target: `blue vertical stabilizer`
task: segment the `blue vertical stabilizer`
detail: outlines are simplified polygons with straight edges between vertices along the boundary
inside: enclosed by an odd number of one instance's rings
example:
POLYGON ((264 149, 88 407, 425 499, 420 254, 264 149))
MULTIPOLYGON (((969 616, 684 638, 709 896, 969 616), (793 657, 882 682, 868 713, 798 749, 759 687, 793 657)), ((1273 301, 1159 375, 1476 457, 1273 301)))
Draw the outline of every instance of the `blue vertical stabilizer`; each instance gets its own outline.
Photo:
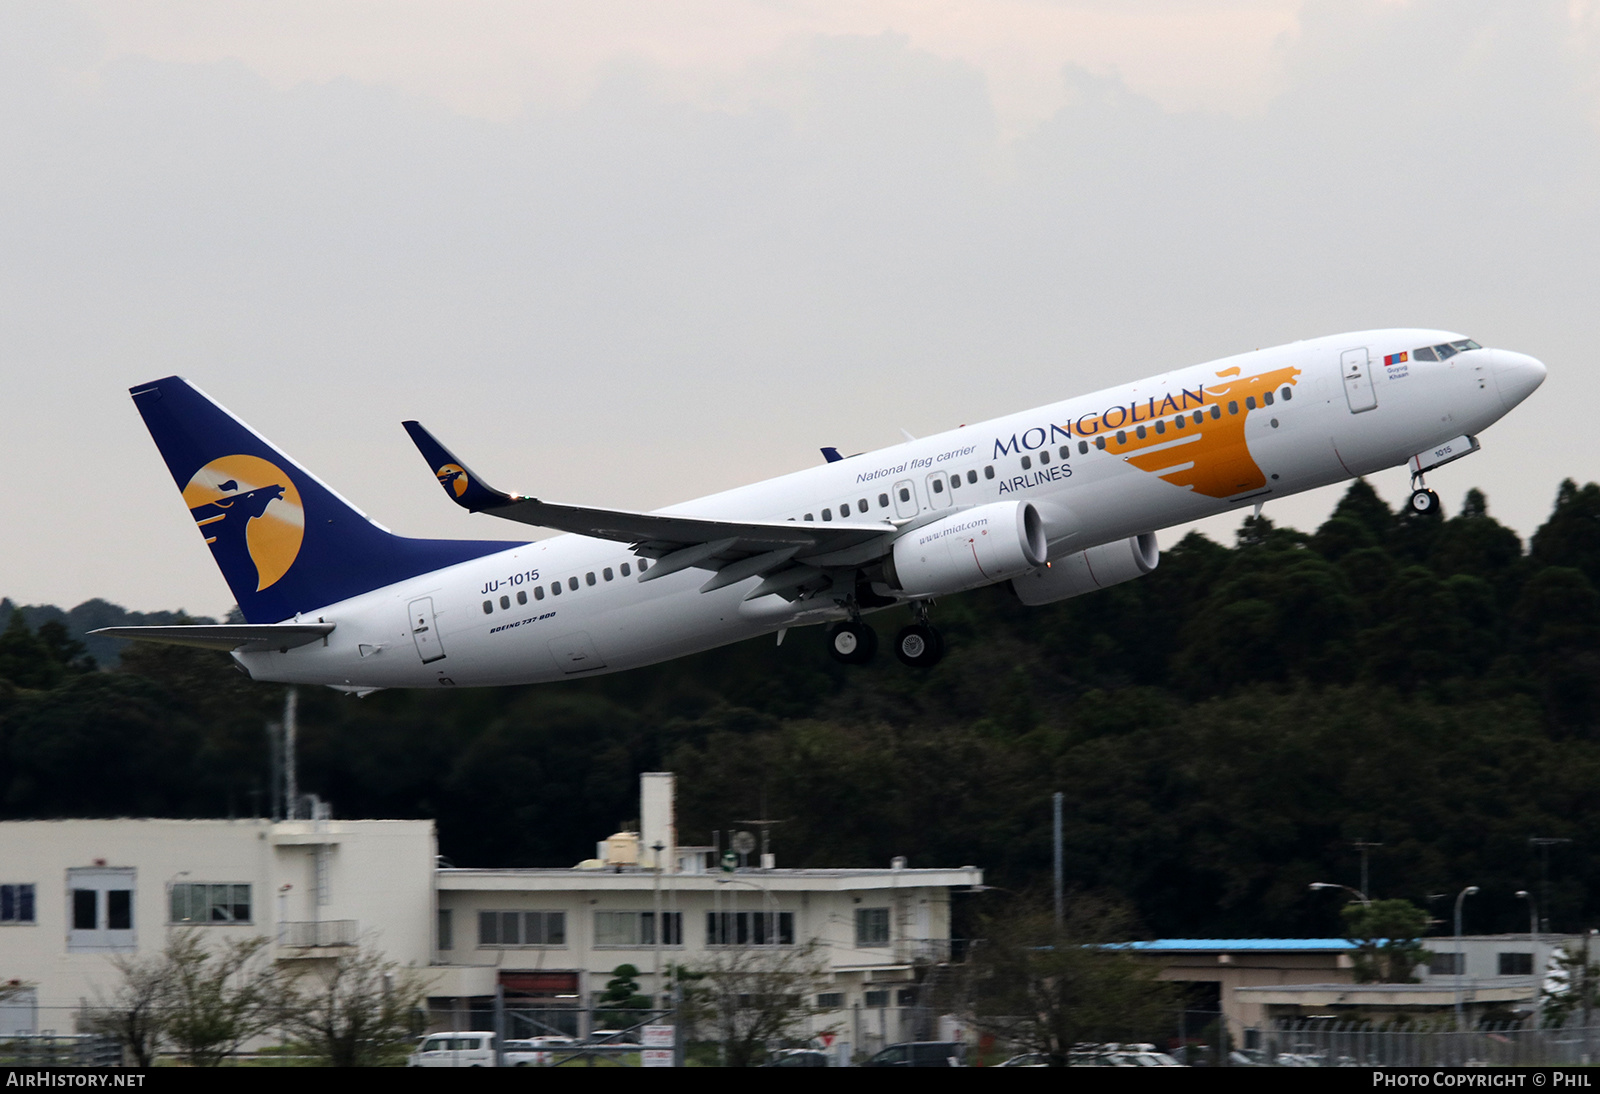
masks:
POLYGON ((247 621, 251 623, 275 623, 411 577, 518 546, 515 542, 411 539, 389 533, 187 381, 170 377, 132 388, 130 393, 247 621))

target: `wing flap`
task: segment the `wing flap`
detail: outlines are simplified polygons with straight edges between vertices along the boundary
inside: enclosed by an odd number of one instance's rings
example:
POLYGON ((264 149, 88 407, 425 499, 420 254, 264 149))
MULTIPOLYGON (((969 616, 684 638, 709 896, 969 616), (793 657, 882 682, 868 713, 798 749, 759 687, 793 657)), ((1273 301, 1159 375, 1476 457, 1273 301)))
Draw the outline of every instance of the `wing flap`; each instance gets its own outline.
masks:
POLYGON ((170 626, 132 626, 103 628, 89 632, 98 635, 225 651, 262 652, 275 649, 280 651, 310 644, 325 637, 335 629, 334 623, 284 623, 280 624, 237 624, 170 626))

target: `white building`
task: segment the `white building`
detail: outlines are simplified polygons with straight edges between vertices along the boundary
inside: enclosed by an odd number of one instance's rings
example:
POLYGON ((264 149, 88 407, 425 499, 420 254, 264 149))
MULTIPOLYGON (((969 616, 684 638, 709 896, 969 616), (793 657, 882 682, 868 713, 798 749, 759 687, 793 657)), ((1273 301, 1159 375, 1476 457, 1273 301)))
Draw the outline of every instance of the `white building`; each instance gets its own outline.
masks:
POLYGON ((0 1033, 28 1030, 73 1031, 79 1006, 115 984, 114 956, 158 953, 172 927, 197 927, 219 938, 267 936, 275 961, 295 962, 330 957, 365 939, 401 964, 428 965, 433 953, 435 836, 432 821, 317 821, 116 819, 0 822, 0 981, 19 980, 32 987, 0 1006, 0 1033))
POLYGON ((751 948, 776 957, 807 952, 822 970, 811 1005, 825 1010, 816 1027, 837 1029, 859 1047, 902 1038, 901 1009, 917 1005, 916 984, 927 969, 949 959, 952 893, 982 885, 978 867, 912 869, 899 860, 881 869, 779 869, 769 854, 758 868, 714 861, 711 847, 679 847, 673 813, 673 775, 653 772, 641 777, 641 833, 618 833, 601 843, 596 858, 562 869, 459 869, 438 867, 432 821, 92 820, 0 823, 0 981, 17 978, 34 986, 0 1013, 0 1031, 73 1029, 77 1008, 116 980, 110 957, 160 951, 173 925, 198 925, 219 937, 268 935, 275 960, 296 962, 332 957, 365 939, 399 964, 428 967, 430 1005, 436 1024, 484 1029, 498 993, 512 1007, 555 1012, 579 1034, 588 1017, 574 1012, 594 1002, 618 965, 635 965, 644 995, 658 991, 667 965, 701 967, 751 948))

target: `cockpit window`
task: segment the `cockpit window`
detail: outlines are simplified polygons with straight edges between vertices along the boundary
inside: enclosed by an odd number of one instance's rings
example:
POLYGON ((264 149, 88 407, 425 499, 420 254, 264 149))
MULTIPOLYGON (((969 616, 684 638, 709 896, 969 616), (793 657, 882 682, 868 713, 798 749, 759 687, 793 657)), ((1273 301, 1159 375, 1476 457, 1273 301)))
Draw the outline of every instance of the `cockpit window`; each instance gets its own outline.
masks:
POLYGON ((1414 360, 1437 361, 1446 360, 1458 353, 1482 348, 1479 344, 1469 338, 1429 347, 1422 347, 1412 351, 1411 355, 1414 360))

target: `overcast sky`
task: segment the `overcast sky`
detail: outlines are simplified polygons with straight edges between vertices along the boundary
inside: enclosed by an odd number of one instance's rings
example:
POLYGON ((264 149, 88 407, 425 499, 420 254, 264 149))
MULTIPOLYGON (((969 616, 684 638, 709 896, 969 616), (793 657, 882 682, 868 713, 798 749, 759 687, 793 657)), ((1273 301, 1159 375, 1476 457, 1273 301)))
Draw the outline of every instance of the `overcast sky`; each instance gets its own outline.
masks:
MULTIPOLYGON (((1483 436, 1485 450, 1430 477, 1452 513, 1471 485, 1487 490, 1491 512, 1526 536, 1545 518, 1561 478, 1600 479, 1592 411, 1600 392, 1600 2, 1592 0, 746 0, 95 2, 0 3, 0 454, 8 468, 0 514, 0 595, 66 607, 98 595, 132 608, 224 613, 232 601, 125 391, 132 383, 183 373, 390 528, 407 534, 517 538, 519 528, 450 507, 398 424, 418 416, 497 486, 565 501, 648 509, 817 463, 819 445, 863 450, 1246 349, 1357 328, 1436 326, 1541 357, 1551 377, 1528 403, 1483 436)), ((1268 504, 1275 521, 1314 528, 1339 491, 1268 504)), ((1398 503, 1406 475, 1390 471, 1376 485, 1398 503)), ((1234 517, 1206 526, 1227 541, 1234 517)))

